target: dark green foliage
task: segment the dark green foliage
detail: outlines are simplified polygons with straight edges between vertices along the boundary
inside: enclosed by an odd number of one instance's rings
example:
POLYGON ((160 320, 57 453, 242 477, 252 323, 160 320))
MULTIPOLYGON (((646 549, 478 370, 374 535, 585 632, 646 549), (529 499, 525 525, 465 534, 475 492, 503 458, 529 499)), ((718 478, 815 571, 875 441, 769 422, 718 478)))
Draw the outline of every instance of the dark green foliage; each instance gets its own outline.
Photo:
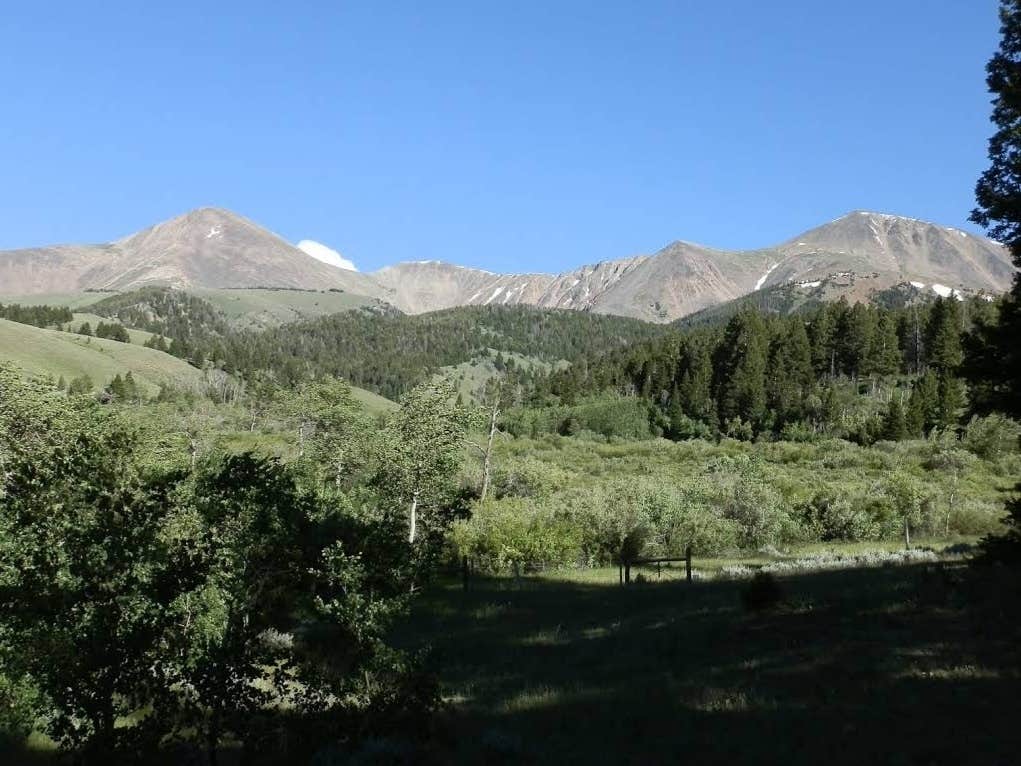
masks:
MULTIPOLYGON (((713 432, 747 440, 763 434, 838 435, 869 445, 887 433, 903 433, 899 426, 886 430, 890 388, 901 386, 916 367, 924 379, 915 385, 920 394, 899 403, 904 408, 905 436, 918 436, 936 426, 955 426, 964 404, 964 391, 956 377, 960 363, 961 302, 951 299, 893 309, 837 301, 788 317, 766 316, 747 306, 731 315, 725 328, 703 324, 681 333, 672 333, 559 372, 537 383, 536 403, 572 403, 576 398, 608 390, 645 399, 655 409, 650 418, 654 430, 677 440, 713 432)), ((983 299, 964 304, 975 317, 988 316, 989 308, 983 299)))
POLYGON ((765 380, 769 339, 763 319, 759 314, 749 311, 743 311, 731 319, 727 326, 721 343, 717 349, 714 364, 715 372, 714 383, 720 419, 724 421, 739 419, 757 428, 762 424, 766 413, 766 395, 765 380))
MULTIPOLYGON (((990 165, 976 185, 976 206, 971 219, 986 228, 992 238, 1003 243, 1010 249, 1015 265, 1021 267, 1021 164, 1017 160, 1021 148, 1021 10, 1019 0, 1002 0, 1000 8, 1001 38, 999 49, 987 65, 987 83, 993 98, 992 120, 996 129, 988 145, 990 165)), ((979 412, 1000 411, 1015 417, 1021 415, 1021 346, 1017 343, 1021 333, 1021 278, 1016 276, 1011 294, 1001 305, 998 320, 981 316, 967 342, 968 359, 965 374, 974 389, 972 408, 979 412)))
POLYGON ((79 328, 77 332, 79 335, 88 336, 92 336, 93 332, 91 326, 89 322, 84 322, 79 328))
POLYGON ((232 367, 244 370, 273 370, 283 383, 299 379, 312 372, 341 378, 395 400, 440 367, 454 365, 488 354, 488 348, 502 353, 518 353, 549 361, 586 359, 663 333, 662 328, 636 320, 566 311, 543 311, 525 307, 467 307, 417 316, 354 311, 275 328, 261 333, 243 332, 225 338, 221 357, 232 367))
POLYGON ((95 336, 99 338, 103 338, 125 343, 130 343, 130 337, 123 325, 116 323, 109 323, 99 322, 95 330, 95 336))
POLYGON ((772 574, 764 572, 756 572, 751 581, 741 591, 741 601, 746 611, 753 612, 761 612, 775 608, 783 600, 783 591, 778 581, 772 574))
POLYGON ((883 422, 882 438, 886 440, 897 441, 907 438, 909 434, 907 419, 900 395, 895 394, 891 399, 888 409, 883 422))
POLYGON ((18 304, 0 305, 0 319, 5 319, 16 322, 44 328, 71 322, 74 318, 69 308, 43 305, 29 306, 23 306, 18 304))
POLYGON ((82 375, 72 379, 68 385, 67 389, 68 395, 83 395, 91 393, 93 389, 93 382, 88 375, 82 375))
POLYGON ((134 747, 132 731, 114 727, 119 718, 137 713, 152 698, 161 680, 151 672, 160 655, 161 636, 171 627, 170 603, 189 583, 187 542, 161 534, 172 508, 173 479, 144 479, 129 460, 134 446, 131 435, 115 429, 94 434, 78 433, 73 440, 43 451, 16 449, 7 469, 0 554, 6 576, 0 588, 0 611, 18 661, 45 695, 51 710, 47 719, 48 732, 65 748, 79 751, 99 763, 111 753, 134 747))
MULTIPOLYGON (((152 758, 156 750, 171 743, 201 741, 212 764, 225 741, 240 743, 247 759, 293 735, 298 753, 341 737, 351 745, 375 735, 423 736, 439 694, 415 661, 385 646, 384 630, 423 577, 435 550, 430 537, 413 547, 406 541, 406 518, 371 481, 373 474, 349 470, 378 453, 390 457, 413 443, 420 449, 403 462, 409 481, 390 473, 385 489, 420 491, 425 507, 451 480, 445 473, 464 433, 455 423, 449 448, 438 446, 434 428, 419 439, 376 447, 353 435, 342 403, 306 394, 310 404, 323 399, 310 440, 331 468, 342 458, 346 481, 323 483, 305 460, 289 465, 249 454, 211 458, 189 471, 143 463, 140 439, 118 408, 101 407, 92 397, 68 399, 49 384, 24 382, 14 371, 0 366, 0 698, 4 731, 14 738, 33 722, 37 702, 47 731, 67 753, 86 763, 122 763, 152 758), (426 456, 430 461, 428 478, 416 472, 426 456)), ((114 396, 129 396, 134 383, 129 373, 110 382, 114 396)), ((416 425, 443 420, 443 413, 407 412, 416 425)))
MULTIPOLYGON (((615 437, 636 439, 647 438, 652 434, 652 409, 646 400, 635 397, 621 397, 614 394, 578 399, 574 404, 539 407, 515 408, 505 413, 501 420, 502 428, 514 436, 534 436, 544 433, 557 433, 568 436, 576 436, 584 432, 605 437, 615 437)), ((682 429, 685 415, 681 414, 670 426, 682 429)))

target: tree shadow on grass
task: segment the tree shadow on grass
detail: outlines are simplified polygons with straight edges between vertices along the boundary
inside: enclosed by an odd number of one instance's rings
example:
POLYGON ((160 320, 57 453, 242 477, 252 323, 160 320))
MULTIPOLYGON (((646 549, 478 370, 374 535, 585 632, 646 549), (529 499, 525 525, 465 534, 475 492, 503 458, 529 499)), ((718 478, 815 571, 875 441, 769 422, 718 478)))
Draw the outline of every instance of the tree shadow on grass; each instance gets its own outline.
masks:
POLYGON ((432 643, 438 672, 453 703, 447 715, 452 760, 461 762, 598 763, 674 763, 687 755, 711 762, 792 763, 996 764, 1013 762, 1021 750, 1021 727, 1015 726, 1018 685, 1016 632, 1007 615, 998 621, 975 601, 981 594, 923 566, 818 573, 783 578, 786 604, 774 612, 748 615, 740 605, 741 582, 651 584, 624 588, 545 580, 528 582, 521 590, 507 589, 502 580, 483 580, 467 595, 448 589, 434 592, 400 634, 405 641, 432 643))

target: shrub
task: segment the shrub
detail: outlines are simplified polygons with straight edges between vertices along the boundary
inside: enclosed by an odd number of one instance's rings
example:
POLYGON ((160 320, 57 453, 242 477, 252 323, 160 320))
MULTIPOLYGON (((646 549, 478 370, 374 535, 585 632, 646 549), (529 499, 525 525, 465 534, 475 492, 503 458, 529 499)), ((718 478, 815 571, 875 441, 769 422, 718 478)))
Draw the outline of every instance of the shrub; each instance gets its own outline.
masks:
POLYGON ((1018 448, 1018 441, 1021 434, 1021 426, 1013 420, 998 414, 994 414, 984 417, 973 417, 966 428, 963 440, 964 446, 971 452, 985 460, 994 460, 1006 454, 1016 452, 1018 448))
POLYGON ((760 612, 775 608, 783 600, 783 591, 778 581, 771 573, 760 571, 755 574, 750 583, 741 590, 741 598, 744 608, 751 612, 760 612))
POLYGON ((784 500, 774 488, 753 478, 740 478, 734 485, 724 499, 724 516, 736 522, 739 527, 739 544, 747 548, 756 549, 767 544, 777 544, 785 541, 789 537, 792 530, 791 520, 784 500))
POLYGON ((780 435, 780 439, 787 442, 806 443, 815 442, 819 440, 819 434, 810 424, 799 421, 786 424, 781 431, 780 435))
POLYGON ((859 498, 857 502, 847 496, 835 497, 825 494, 818 494, 802 508, 803 532, 807 533, 807 539, 855 541, 873 540, 881 537, 884 530, 883 518, 890 515, 887 511, 889 506, 859 498))

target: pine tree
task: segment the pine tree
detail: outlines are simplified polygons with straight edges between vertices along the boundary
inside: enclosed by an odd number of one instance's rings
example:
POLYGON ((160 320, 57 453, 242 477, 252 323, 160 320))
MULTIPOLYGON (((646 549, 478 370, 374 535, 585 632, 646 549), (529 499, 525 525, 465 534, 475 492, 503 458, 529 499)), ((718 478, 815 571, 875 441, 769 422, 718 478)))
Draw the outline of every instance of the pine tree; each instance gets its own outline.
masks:
POLYGON ((939 371, 956 372, 963 360, 961 341, 962 322, 959 304, 955 298, 938 298, 932 307, 928 324, 926 328, 927 363, 939 371))
POLYGON ((713 368, 711 355, 707 342, 689 342, 683 351, 682 364, 685 368, 680 378, 679 395, 684 411, 691 417, 707 424, 713 429, 717 428, 716 409, 712 391, 713 368))
POLYGON ((835 375, 835 357, 836 353, 834 344, 835 326, 835 313, 831 306, 827 305, 819 310, 809 324, 808 332, 811 342, 812 363, 817 376, 835 375))
POLYGON ((837 326, 838 348, 842 371, 853 377, 870 374, 870 351, 874 345, 875 325, 873 313, 862 303, 856 303, 843 314, 837 326))
POLYGON ((722 343, 717 350, 717 358, 715 368, 715 384, 718 391, 719 415, 723 422, 738 418, 757 427, 762 424, 766 411, 766 390, 765 381, 768 347, 768 337, 761 317, 756 311, 743 310, 732 318, 727 326, 722 343))
POLYGON ((939 380, 934 370, 929 370, 915 381, 909 400, 907 411, 907 427, 910 435, 916 437, 925 434, 938 424, 939 416, 939 380))
POLYGON ((892 313, 887 311, 880 311, 875 334, 870 352, 870 369, 875 375, 888 376, 897 374, 901 368, 902 358, 899 343, 897 323, 892 313))
MULTIPOLYGON (((970 219, 988 230, 990 236, 1010 248, 1015 265, 1021 268, 1021 163, 1017 160, 1021 147, 1021 0, 1002 0, 1000 10, 1001 42, 998 50, 987 66, 987 84, 994 97, 992 117, 996 130, 988 143, 990 167, 984 172, 976 186, 976 207, 970 219)), ((1021 347, 1017 341, 1021 336, 1021 274, 1016 274, 1011 294, 1003 302, 997 324, 981 323, 969 340, 969 363, 965 373, 971 380, 980 383, 975 405, 982 410, 1000 410, 1016 417, 1021 415, 1021 347)))
POLYGON ((964 405, 964 392, 960 381, 951 371, 944 371, 939 374, 937 402, 935 410, 934 424, 942 428, 951 428, 957 425, 959 418, 960 412, 964 405))
POLYGON ((900 396, 896 394, 890 400, 888 409, 883 421, 882 436, 883 440, 898 441, 905 439, 908 434, 908 425, 905 411, 900 396))
POLYGON ((131 371, 129 371, 125 374, 124 381, 124 393, 126 401, 136 402, 140 402, 140 391, 131 371))

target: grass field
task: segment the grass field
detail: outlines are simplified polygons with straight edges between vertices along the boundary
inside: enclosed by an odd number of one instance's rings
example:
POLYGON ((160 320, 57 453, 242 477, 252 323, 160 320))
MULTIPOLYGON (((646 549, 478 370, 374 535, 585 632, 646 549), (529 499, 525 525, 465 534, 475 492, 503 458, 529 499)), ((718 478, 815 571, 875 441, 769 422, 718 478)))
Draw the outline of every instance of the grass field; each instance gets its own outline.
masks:
MULTIPOLYGON (((618 586, 616 569, 558 572, 521 578, 474 578, 468 593, 452 578, 431 585, 395 632, 395 643, 413 651, 428 647, 427 665, 440 679, 444 703, 427 744, 395 760, 359 760, 371 764, 664 764, 691 762, 739 764, 931 764, 1014 764, 1021 737, 1016 721, 1021 629, 1021 601, 1017 576, 1003 570, 975 571, 956 560, 936 564, 893 566, 804 574, 779 578, 783 600, 772 609, 753 613, 742 605, 743 582, 719 579, 688 584, 677 580, 618 586)), ((7 755, 12 766, 58 762, 50 741, 35 734, 21 752, 7 755)), ((238 752, 228 747, 220 754, 223 764, 238 764, 238 752)), ((735 559, 700 562, 712 572, 735 559)), ((840 546, 840 553, 861 553, 862 546, 840 546)))
POLYGON ((256 329, 264 328, 315 317, 378 304, 375 299, 350 293, 288 290, 250 289, 214 289, 194 288, 188 292, 216 306, 235 326, 256 329))
MULTIPOLYGON (((99 323, 117 323, 116 320, 87 312, 74 311, 71 326, 73 331, 77 331, 83 323, 88 322, 94 332, 99 323)), ((126 328, 132 344, 143 345, 153 336, 153 333, 141 330, 126 328)))
POLYGON ((63 306, 74 310, 86 307, 110 296, 113 293, 91 292, 70 292, 68 293, 12 294, 0 294, 0 303, 9 304, 63 306))
POLYGON ((431 590, 399 635, 408 647, 429 643, 448 706, 436 737, 445 763, 607 764, 716 763, 797 764, 1005 764, 1015 762, 1021 737, 1016 721, 1018 662, 1017 586, 1006 596, 1003 582, 974 581, 962 567, 901 566, 799 575, 779 579, 786 598, 777 610, 753 615, 741 606, 742 582, 667 582, 619 587, 616 570, 596 570, 581 578, 560 575, 476 580, 467 594, 454 581, 431 590))
MULTIPOLYGON (((447 379, 452 382, 465 402, 479 401, 489 381, 501 375, 494 363, 496 352, 490 349, 487 356, 478 358, 455 365, 442 367, 435 377, 447 379)), ((512 360, 517 369, 531 372, 536 371, 549 372, 553 369, 562 369, 570 365, 565 359, 555 363, 547 362, 537 358, 513 352, 503 353, 505 360, 512 360)))
POLYGON ((155 394, 162 383, 170 383, 182 388, 199 387, 202 382, 202 373, 181 360, 164 353, 132 344, 87 337, 0 320, 0 360, 9 362, 31 374, 58 377, 62 376, 68 381, 82 375, 89 375, 97 386, 104 385, 116 375, 131 371, 137 383, 143 386, 150 395, 155 394))
MULTIPOLYGON (((343 292, 294 290, 188 288, 187 292, 211 303, 223 313, 234 326, 241 328, 259 329, 378 304, 378 300, 366 296, 343 292)), ((116 293, 75 292, 23 295, 0 295, 0 302, 9 304, 65 306, 84 315, 87 307, 116 293)), ((92 318, 75 316, 76 327, 82 321, 96 321, 92 318)))

